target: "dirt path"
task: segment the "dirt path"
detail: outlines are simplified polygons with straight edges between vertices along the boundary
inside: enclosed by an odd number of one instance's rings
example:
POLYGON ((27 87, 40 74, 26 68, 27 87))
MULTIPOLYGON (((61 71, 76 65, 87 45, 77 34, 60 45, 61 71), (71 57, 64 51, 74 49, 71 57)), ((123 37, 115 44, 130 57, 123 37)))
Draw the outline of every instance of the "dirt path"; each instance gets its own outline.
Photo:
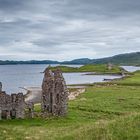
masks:
POLYGON ((69 100, 73 100, 77 98, 76 97, 80 95, 80 94, 85 92, 85 88, 79 88, 74 91, 69 92, 69 97, 68 95, 69 100))

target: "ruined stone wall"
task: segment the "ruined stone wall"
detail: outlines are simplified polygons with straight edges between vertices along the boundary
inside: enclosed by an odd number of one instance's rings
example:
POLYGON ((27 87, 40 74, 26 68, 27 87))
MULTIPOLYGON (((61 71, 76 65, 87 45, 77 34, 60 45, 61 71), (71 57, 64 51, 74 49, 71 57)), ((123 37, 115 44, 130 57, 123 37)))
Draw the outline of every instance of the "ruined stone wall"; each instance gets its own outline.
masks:
POLYGON ((24 118, 25 116, 25 109, 24 111, 25 107, 25 104, 24 97, 23 93, 18 93, 16 96, 16 107, 14 108, 16 111, 16 118, 24 118))
POLYGON ((47 113, 56 116, 62 116, 66 115, 67 111, 68 92, 65 81, 63 77, 62 72, 59 70, 55 70, 53 73, 48 67, 44 72, 44 77, 42 85, 42 109, 43 113, 47 113))
POLYGON ((28 102, 26 105, 26 107, 28 110, 28 117, 30 118, 34 118, 34 104, 32 102, 28 102))
POLYGON ((6 94, 7 93, 2 92, 1 94, 0 92, 0 106, 1 112, 0 110, 1 115, 0 113, 0 119, 3 117, 7 118, 5 119, 10 119, 10 111, 12 108, 11 96, 6 94))
MULTIPOLYGON (((41 105, 43 114, 44 116, 49 115, 59 116, 63 116, 67 114, 67 110, 68 92, 67 87, 61 71, 61 70, 58 69, 52 72, 49 67, 44 72, 44 77, 42 85, 42 101, 41 105)), ((2 85, 0 82, 0 120, 4 115, 6 119, 15 118, 25 118, 25 108, 29 110, 29 117, 32 118, 33 118, 34 114, 34 106, 32 103, 26 104, 25 101, 23 93, 13 94, 9 95, 2 91, 2 85)))
POLYGON ((52 113, 53 109, 53 104, 52 106, 53 100, 52 96, 53 98, 54 88, 54 79, 52 71, 48 69, 47 69, 43 72, 45 73, 42 85, 42 110, 45 114, 45 112, 48 113, 52 113))
POLYGON ((2 117, 6 119, 15 118, 24 118, 25 116, 25 104, 24 97, 23 93, 14 94, 10 95, 7 94, 1 90, 0 95, 0 120, 2 117))
POLYGON ((55 112, 54 110, 55 115, 62 116, 66 115, 67 111, 67 106, 68 96, 68 92, 65 81, 63 77, 62 73, 58 68, 55 72, 54 70, 54 93, 55 103, 54 101, 55 107, 55 112))

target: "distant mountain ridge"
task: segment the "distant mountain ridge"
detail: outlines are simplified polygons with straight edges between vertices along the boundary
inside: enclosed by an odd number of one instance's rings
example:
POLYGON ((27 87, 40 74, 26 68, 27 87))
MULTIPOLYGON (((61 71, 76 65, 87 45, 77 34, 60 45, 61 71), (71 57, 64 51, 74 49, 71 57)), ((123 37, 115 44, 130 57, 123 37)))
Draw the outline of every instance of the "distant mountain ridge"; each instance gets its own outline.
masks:
POLYGON ((59 64, 61 63, 57 61, 47 60, 39 60, 41 61, 37 60, 23 61, 12 61, 8 60, 4 61, 0 60, 0 65, 10 65, 23 64, 59 64))
POLYGON ((87 59, 89 58, 75 59, 76 60, 62 62, 62 64, 102 64, 111 63, 121 65, 140 65, 140 52, 135 52, 133 53, 129 53, 116 55, 111 57, 102 58, 98 59, 87 59))
POLYGON ((75 59, 71 61, 63 61, 63 62, 48 60, 39 60, 41 61, 37 60, 23 61, 10 61, 8 60, 4 61, 0 60, 0 65, 7 65, 24 64, 75 64, 79 65, 92 64, 103 64, 110 63, 120 65, 139 65, 140 67, 140 52, 135 52, 133 53, 129 53, 121 54, 110 57, 103 58, 97 59, 89 59, 87 58, 75 59))
POLYGON ((60 63, 62 64, 90 64, 92 60, 93 59, 84 58, 80 58, 82 59, 75 59, 71 61, 66 61, 60 63))

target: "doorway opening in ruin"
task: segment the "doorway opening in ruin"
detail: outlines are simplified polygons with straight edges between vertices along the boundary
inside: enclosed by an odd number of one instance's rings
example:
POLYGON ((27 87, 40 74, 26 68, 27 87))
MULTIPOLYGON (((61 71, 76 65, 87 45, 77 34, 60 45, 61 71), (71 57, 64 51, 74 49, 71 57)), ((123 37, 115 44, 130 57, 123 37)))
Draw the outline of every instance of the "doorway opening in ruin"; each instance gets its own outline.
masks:
POLYGON ((16 110, 14 109, 10 111, 10 115, 12 119, 15 119, 16 117, 16 110))
POLYGON ((31 118, 31 108, 28 108, 28 117, 31 118))
POLYGON ((1 114, 2 119, 7 119, 7 112, 9 111, 5 110, 2 110, 2 116, 1 114))

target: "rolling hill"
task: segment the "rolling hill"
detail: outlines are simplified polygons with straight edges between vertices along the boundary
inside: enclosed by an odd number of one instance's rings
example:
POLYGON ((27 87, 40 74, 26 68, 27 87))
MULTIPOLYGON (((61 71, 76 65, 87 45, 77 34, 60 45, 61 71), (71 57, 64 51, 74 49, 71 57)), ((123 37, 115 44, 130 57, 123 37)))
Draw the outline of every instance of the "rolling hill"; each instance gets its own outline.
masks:
POLYGON ((119 65, 140 65, 140 52, 137 52, 133 53, 129 53, 117 55, 110 57, 103 58, 99 59, 90 59, 84 58, 86 59, 82 58, 84 59, 74 59, 76 60, 61 62, 64 64, 102 64, 111 63, 119 65))
POLYGON ((41 61, 37 60, 23 61, 12 61, 8 60, 4 61, 0 60, 0 65, 7 65, 24 64, 75 64, 79 65, 92 64, 105 64, 110 63, 120 65, 136 65, 140 66, 140 52, 135 52, 133 53, 129 53, 117 55, 110 57, 103 58, 97 59, 89 59, 87 58, 75 59, 71 61, 63 61, 63 62, 48 60, 39 60, 41 61))

